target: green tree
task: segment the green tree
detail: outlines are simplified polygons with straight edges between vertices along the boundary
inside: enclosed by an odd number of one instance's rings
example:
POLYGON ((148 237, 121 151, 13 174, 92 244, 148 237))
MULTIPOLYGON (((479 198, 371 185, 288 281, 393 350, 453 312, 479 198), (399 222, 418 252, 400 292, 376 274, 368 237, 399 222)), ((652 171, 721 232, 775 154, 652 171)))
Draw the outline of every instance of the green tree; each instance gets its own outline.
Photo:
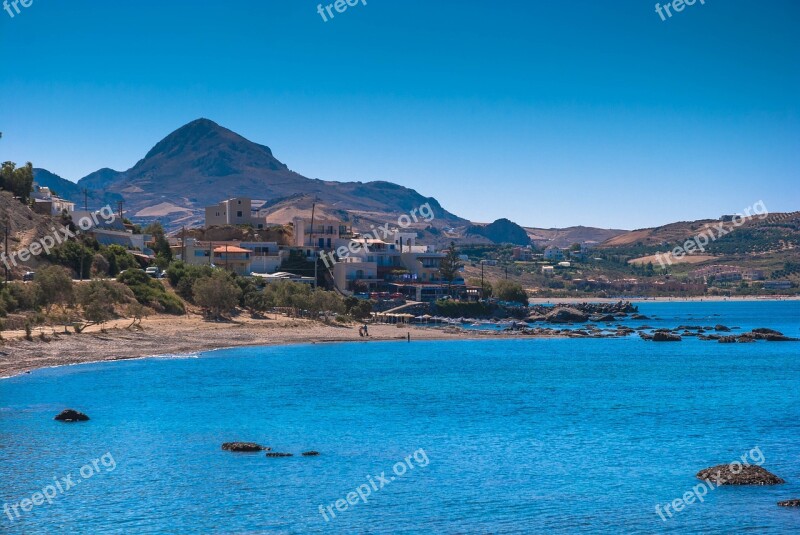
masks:
POLYGON ((71 300, 73 293, 73 285, 72 278, 67 269, 59 266, 49 266, 37 271, 36 278, 34 284, 38 291, 40 301, 45 308, 46 313, 49 315, 52 305, 63 305, 71 300))
POLYGON ((32 163, 28 162, 25 166, 17 168, 15 163, 8 161, 0 165, 0 188, 12 192, 14 196, 18 197, 22 203, 27 203, 30 197, 33 185, 33 172, 32 163))
POLYGON ((144 230, 144 233, 152 235, 154 240, 154 245, 153 249, 156 254, 157 262, 157 266, 166 268, 172 260, 173 257, 171 249, 163 228, 160 222, 156 221, 147 226, 144 230))
POLYGON ((494 288, 496 297, 501 301, 516 302, 527 305, 528 303, 528 296, 522 287, 519 283, 507 280, 501 280, 496 283, 494 288))
POLYGON ((458 257, 458 253, 454 242, 452 242, 446 252, 446 256, 442 259, 439 271, 442 277, 448 284, 448 295, 450 294, 451 286, 459 271, 463 266, 458 257))
POLYGON ((228 274, 221 270, 217 270, 210 276, 202 277, 195 282, 193 288, 194 301, 200 306, 208 310, 215 319, 220 319, 223 313, 228 312, 234 308, 238 303, 241 292, 240 288, 233 282, 228 274))

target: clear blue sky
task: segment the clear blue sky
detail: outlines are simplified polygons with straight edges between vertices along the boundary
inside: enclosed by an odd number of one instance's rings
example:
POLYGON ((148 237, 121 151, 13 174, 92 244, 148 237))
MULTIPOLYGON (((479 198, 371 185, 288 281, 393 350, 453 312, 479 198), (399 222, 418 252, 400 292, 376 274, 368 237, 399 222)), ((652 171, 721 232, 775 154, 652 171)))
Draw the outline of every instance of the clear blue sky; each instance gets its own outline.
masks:
POLYGON ((635 228, 737 212, 761 199, 771 211, 800 210, 800 3, 792 1, 704 0, 662 22, 650 0, 582 1, 368 0, 324 23, 312 0, 70 1, 37 0, 13 18, 1 10, 0 160, 28 161, 74 181, 101 167, 127 170, 167 133, 196 118, 206 117, 271 148, 278 158, 305 176, 335 180, 390 180, 437 198, 448 210, 479 222, 505 217, 525 225, 549 227, 576 225, 635 228))

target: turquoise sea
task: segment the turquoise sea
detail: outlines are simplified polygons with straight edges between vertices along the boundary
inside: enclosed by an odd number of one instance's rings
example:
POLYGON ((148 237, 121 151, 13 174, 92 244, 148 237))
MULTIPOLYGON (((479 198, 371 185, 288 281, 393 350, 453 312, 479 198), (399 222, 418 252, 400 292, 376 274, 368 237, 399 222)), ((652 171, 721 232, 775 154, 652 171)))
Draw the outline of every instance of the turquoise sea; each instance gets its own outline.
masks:
MULTIPOLYGON (((800 343, 722 344, 688 338, 679 343, 652 343, 634 336, 621 339, 496 339, 473 341, 325 344, 221 350, 201 354, 52 368, 0 381, 0 502, 21 512, 1 513, 1 533, 800 533, 800 509, 777 507, 780 500, 800 497, 800 343), (680 498, 700 482, 694 476, 699 469, 740 459, 756 448, 763 454, 763 466, 788 482, 776 487, 720 487, 663 521, 654 508, 680 498), (256 441, 295 457, 267 458, 263 453, 237 454, 221 451, 223 441, 256 441), (70 477, 74 485, 49 500, 21 511, 20 502, 70 477), (76 424, 55 423, 53 416, 67 406, 88 413, 92 421, 76 424), (298 455, 311 449, 321 452, 316 458, 298 455)), ((797 302, 641 303, 640 310, 654 327, 700 324, 774 328, 800 338, 800 311, 797 302)))

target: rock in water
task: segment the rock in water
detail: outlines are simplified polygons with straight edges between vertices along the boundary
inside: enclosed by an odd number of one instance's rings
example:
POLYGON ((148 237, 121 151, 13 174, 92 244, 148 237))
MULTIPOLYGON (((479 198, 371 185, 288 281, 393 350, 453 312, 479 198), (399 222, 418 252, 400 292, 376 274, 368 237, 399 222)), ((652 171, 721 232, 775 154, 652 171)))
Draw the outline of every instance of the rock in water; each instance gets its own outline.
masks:
POLYGON ((268 452, 265 457, 292 457, 293 455, 294 454, 288 453, 272 452, 268 452))
POLYGON ((227 451, 236 452, 256 452, 269 449, 255 443, 245 442, 228 442, 222 444, 222 449, 227 451))
POLYGON ((303 451, 302 456, 319 456, 320 454, 318 451, 312 450, 310 451, 304 452, 303 451))
POLYGON ((55 420, 65 422, 74 422, 87 421, 91 419, 85 414, 75 410, 71 409, 65 409, 54 418, 55 420))
POLYGON ((752 330, 753 333, 774 335, 783 336, 783 333, 779 331, 767 328, 757 328, 752 330))
POLYGON ((790 500, 789 500, 778 502, 778 505, 784 507, 800 507, 800 499, 792 499, 790 500))
POLYGON ((680 335, 662 331, 656 331, 653 335, 652 341, 657 342, 680 342, 682 339, 680 335))
POLYGON ((558 308, 546 315, 546 321, 553 323, 586 322, 589 318, 588 315, 574 308, 558 308))
POLYGON ((742 465, 739 463, 732 463, 730 464, 720 465, 705 469, 697 473, 696 477, 700 479, 707 480, 717 485, 773 485, 786 483, 783 479, 771 473, 759 466, 753 465, 742 465))

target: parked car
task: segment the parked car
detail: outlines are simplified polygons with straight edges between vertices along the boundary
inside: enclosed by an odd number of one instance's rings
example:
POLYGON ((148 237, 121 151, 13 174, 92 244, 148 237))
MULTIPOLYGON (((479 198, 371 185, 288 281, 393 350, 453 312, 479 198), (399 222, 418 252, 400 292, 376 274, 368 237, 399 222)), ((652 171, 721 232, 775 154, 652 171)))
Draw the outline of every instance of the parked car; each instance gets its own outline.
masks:
POLYGON ((149 276, 153 278, 159 278, 161 272, 159 268, 154 266, 153 266, 146 268, 145 273, 149 276))
POLYGON ((25 281, 33 281, 35 277, 35 272, 32 271, 28 271, 24 273, 22 280, 25 281))

